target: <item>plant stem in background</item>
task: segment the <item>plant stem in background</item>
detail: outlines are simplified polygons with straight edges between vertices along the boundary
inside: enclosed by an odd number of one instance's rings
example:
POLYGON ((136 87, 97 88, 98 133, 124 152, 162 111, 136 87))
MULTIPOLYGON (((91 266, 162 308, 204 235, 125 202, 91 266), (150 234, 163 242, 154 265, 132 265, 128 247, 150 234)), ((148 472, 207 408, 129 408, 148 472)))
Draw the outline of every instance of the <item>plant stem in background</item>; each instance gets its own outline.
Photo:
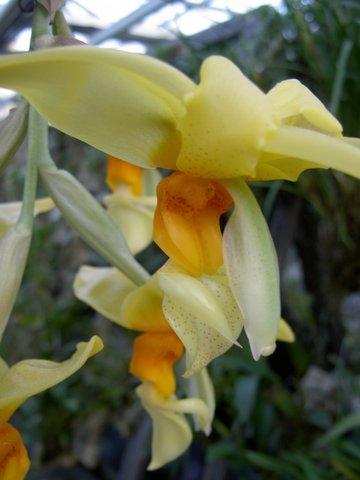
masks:
POLYGON ((32 32, 30 44, 30 49, 34 49, 34 43, 37 38, 43 35, 48 35, 50 32, 49 15, 45 8, 35 1, 35 8, 34 12, 32 28, 32 32))
POLYGON ((329 110, 336 116, 338 109, 339 105, 342 95, 343 87, 346 76, 346 72, 348 60, 353 46, 353 42, 347 38, 342 44, 338 59, 336 65, 336 73, 332 89, 329 110))

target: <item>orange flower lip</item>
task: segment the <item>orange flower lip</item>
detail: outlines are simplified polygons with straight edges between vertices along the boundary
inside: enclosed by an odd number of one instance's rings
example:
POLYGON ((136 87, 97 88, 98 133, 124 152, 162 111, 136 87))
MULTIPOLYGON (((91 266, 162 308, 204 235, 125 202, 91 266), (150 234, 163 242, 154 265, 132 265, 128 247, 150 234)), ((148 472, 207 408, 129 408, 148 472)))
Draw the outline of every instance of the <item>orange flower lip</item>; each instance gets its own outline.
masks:
POLYGON ((27 452, 20 435, 16 429, 9 424, 5 423, 0 425, 0 478, 4 480, 23 480, 30 466, 30 461, 27 452))
POLYGON ((132 193, 136 196, 141 196, 143 189, 142 179, 142 175, 143 169, 138 166, 130 164, 122 160, 112 156, 107 156, 107 175, 106 179, 107 183, 112 191, 116 190, 120 185, 125 184, 130 186, 132 193))
POLYGON ((130 367, 130 372, 141 380, 151 382, 161 394, 167 397, 174 393, 176 384, 173 369, 173 364, 183 355, 184 347, 174 332, 147 332, 142 334, 135 339, 132 357, 130 367))
POLYGON ((198 276, 203 273, 214 274, 223 263, 222 254, 222 238, 219 221, 221 215, 229 209, 232 203, 231 197, 222 185, 213 180, 196 177, 177 172, 164 179, 159 183, 157 191, 158 201, 154 219, 154 240, 167 255, 193 275, 198 276))

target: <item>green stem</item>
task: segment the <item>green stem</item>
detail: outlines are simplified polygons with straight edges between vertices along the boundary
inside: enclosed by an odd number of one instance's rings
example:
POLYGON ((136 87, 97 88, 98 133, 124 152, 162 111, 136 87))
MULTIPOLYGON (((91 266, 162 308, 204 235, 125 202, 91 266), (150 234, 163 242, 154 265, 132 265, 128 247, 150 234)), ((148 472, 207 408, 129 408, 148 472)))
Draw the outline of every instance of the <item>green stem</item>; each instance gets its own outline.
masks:
MULTIPOLYGON (((28 150, 25 181, 22 206, 18 223, 31 229, 33 224, 33 216, 37 185, 38 176, 37 165, 38 159, 43 157, 46 153, 48 148, 47 131, 47 124, 32 106, 29 108, 28 133, 28 150)), ((41 5, 36 2, 34 12, 30 45, 30 49, 33 48, 36 38, 49 32, 49 16, 46 10, 41 5)))
POLYGON ((33 213, 36 194, 38 174, 37 169, 37 159, 44 147, 43 143, 45 139, 41 131, 41 118, 33 107, 30 107, 29 113, 28 134, 28 152, 26 168, 26 173, 21 212, 18 223, 26 226, 31 229, 33 222, 33 213))
POLYGON ((33 18, 32 28, 32 32, 30 44, 30 49, 34 49, 34 45, 35 39, 43 35, 48 35, 50 32, 50 22, 49 15, 46 9, 41 5, 37 2, 35 2, 35 8, 33 18))
POLYGON ((61 10, 58 10, 55 15, 54 20, 54 34, 69 38, 72 38, 73 36, 72 32, 61 10))
POLYGON ((343 42, 336 65, 336 73, 331 95, 330 105, 329 110, 336 116, 338 109, 342 95, 343 87, 346 75, 346 70, 349 57, 352 49, 353 43, 351 40, 347 39, 343 42))

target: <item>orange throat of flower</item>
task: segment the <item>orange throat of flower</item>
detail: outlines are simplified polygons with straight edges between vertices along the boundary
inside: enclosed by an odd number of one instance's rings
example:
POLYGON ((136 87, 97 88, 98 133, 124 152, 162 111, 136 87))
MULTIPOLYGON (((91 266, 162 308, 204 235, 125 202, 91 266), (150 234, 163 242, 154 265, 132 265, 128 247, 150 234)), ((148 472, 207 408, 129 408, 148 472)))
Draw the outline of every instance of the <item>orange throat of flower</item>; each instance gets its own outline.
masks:
POLYGON ((30 467, 30 461, 27 452, 20 435, 14 427, 7 423, 0 424, 0 480, 23 480, 30 467))
POLYGON ((143 189, 143 180, 142 176, 143 170, 141 167, 134 165, 128 163, 122 160, 112 156, 107 156, 107 174, 106 181, 110 189, 114 191, 119 187, 123 185, 129 186, 133 195, 137 196, 141 196, 143 189))
POLYGON ((232 199, 226 190, 217 181, 190 176, 182 173, 176 172, 161 181, 157 189, 157 196, 158 200, 154 220, 154 240, 168 256, 192 275, 199 276, 203 273, 214 274, 223 263, 222 252, 222 237, 219 220, 221 215, 229 209, 232 203, 232 199))
POLYGON ((142 381, 152 383, 161 395, 168 397, 175 392, 176 383, 173 368, 174 363, 183 355, 184 348, 181 342, 173 332, 147 332, 140 335, 135 339, 134 344, 130 367, 130 372, 142 381))

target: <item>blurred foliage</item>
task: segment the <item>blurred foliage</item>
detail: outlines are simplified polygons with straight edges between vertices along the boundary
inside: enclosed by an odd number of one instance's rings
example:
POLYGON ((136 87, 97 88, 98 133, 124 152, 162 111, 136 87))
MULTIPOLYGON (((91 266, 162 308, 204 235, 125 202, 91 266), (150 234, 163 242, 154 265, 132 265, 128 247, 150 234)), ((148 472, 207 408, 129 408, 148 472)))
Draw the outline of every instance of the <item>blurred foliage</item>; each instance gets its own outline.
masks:
MULTIPOLYGON (((232 350, 211 364, 211 372, 217 394, 217 411, 213 434, 206 439, 199 435, 190 451, 178 461, 155 474, 146 474, 146 478, 193 479, 276 479, 323 480, 360 478, 360 382, 359 359, 360 330, 359 255, 360 222, 359 218, 360 198, 358 182, 339 173, 315 171, 303 174, 296 184, 277 182, 253 185, 270 224, 277 248, 282 276, 283 313, 295 330, 298 341, 292 345, 281 345, 270 359, 253 362, 243 338, 244 349, 232 350)), ((102 260, 84 246, 53 211, 49 216, 38 221, 24 284, 3 347, 8 362, 32 356, 63 359, 78 341, 99 332, 108 348, 68 381, 29 401, 17 416, 34 459, 34 478, 64 478, 41 473, 41 465, 83 466, 67 478, 115 478, 115 472, 131 453, 126 439, 139 428, 140 409, 133 392, 136 381, 127 374, 132 335, 105 320, 74 298, 71 286, 75 272, 84 262, 101 266, 102 260)), ((180 44, 168 50, 160 46, 154 51, 157 56, 174 64, 196 80, 202 60, 211 54, 222 54, 231 59, 265 91, 282 79, 297 77, 316 94, 341 121, 347 136, 359 136, 360 72, 360 3, 352 0, 286 0, 280 13, 267 5, 233 20, 238 26, 222 33, 214 44, 205 32, 197 43, 179 37, 180 44)), ((70 170, 100 199, 105 192, 103 155, 79 143, 53 131, 52 148, 57 162, 70 170)), ((24 155, 20 151, 2 183, 2 195, 8 199, 20 196, 22 177, 19 162, 24 155)), ((158 249, 152 245, 138 257, 151 272, 164 260, 158 249)), ((141 449, 149 448, 145 437, 141 449)), ((143 478, 142 474, 127 479, 143 478)))

